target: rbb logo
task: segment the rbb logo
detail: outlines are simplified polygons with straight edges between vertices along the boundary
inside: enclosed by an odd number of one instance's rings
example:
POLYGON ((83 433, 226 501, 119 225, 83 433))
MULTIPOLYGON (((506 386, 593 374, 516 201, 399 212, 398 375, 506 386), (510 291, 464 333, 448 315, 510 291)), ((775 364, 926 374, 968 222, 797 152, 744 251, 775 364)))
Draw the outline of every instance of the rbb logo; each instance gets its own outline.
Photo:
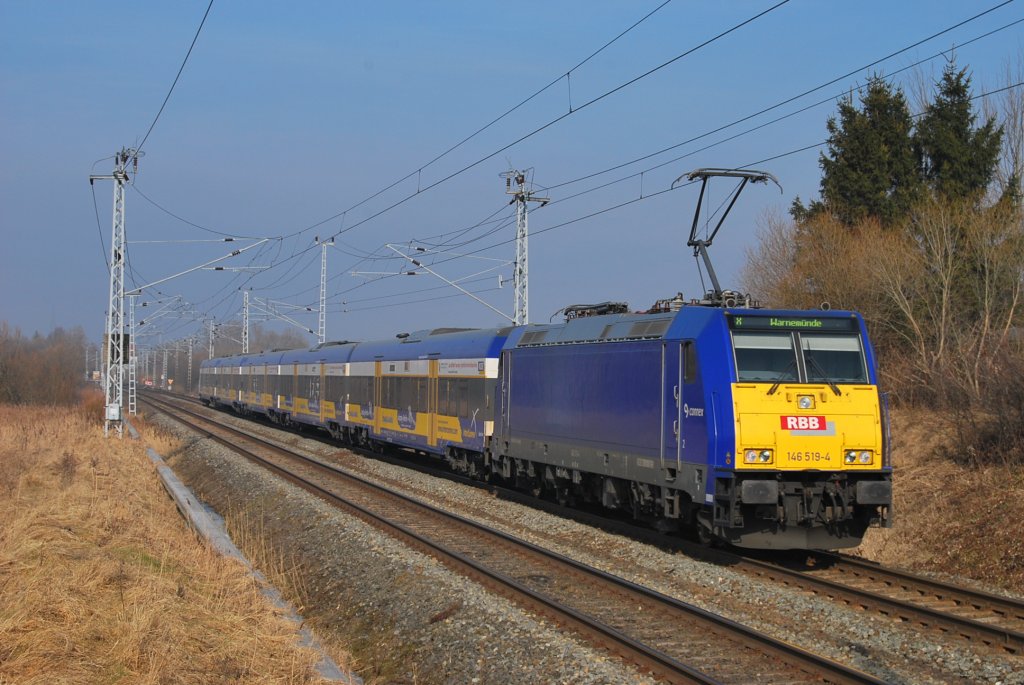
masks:
POLYGON ((798 430, 821 431, 827 430, 827 424, 825 416, 781 416, 781 427, 785 430, 798 430))

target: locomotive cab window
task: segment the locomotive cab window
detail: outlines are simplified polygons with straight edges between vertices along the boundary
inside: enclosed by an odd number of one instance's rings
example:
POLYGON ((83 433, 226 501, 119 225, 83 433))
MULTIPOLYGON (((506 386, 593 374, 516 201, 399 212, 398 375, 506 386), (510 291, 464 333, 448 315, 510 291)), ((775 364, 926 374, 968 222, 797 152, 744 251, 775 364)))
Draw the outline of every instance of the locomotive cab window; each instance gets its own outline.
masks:
POLYGON ((855 335, 808 333, 800 333, 800 339, 808 382, 825 382, 863 384, 868 382, 864 357, 859 337, 855 335))
POLYGON ((733 336, 738 380, 742 382, 759 381, 798 381, 797 360, 792 335, 788 333, 759 333, 735 332, 733 336))
POLYGON ((746 332, 734 331, 733 336, 737 377, 740 382, 789 382, 863 384, 868 383, 867 367, 860 336, 855 333, 784 332, 746 332))

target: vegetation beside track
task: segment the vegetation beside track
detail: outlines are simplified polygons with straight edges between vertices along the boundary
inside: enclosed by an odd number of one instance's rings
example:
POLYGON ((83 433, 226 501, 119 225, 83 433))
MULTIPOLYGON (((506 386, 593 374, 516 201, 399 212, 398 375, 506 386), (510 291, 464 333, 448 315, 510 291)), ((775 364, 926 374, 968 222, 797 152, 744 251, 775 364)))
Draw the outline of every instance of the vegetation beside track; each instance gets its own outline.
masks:
POLYGON ((102 438, 101 398, 73 408, 0 405, 0 682, 208 683, 229 682, 303 684, 321 682, 314 669, 318 653, 298 646, 295 626, 278 615, 241 564, 218 556, 189 531, 160 484, 140 442, 102 438))
POLYGON ((915 571, 952 574, 979 580, 988 584, 1024 594, 1024 539, 1020 532, 1020 521, 1024 520, 1024 475, 1018 466, 1002 463, 961 463, 944 455, 943 420, 932 411, 901 409, 893 412, 894 459, 894 503, 896 517, 893 529, 870 529, 858 553, 881 563, 915 571))

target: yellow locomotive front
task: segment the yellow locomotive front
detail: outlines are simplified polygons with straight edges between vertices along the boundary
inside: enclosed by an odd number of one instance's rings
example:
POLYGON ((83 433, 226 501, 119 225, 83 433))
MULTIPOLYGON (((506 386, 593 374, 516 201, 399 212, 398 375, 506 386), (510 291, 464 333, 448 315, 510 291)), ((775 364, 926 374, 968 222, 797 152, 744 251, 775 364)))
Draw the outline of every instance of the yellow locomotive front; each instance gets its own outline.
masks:
POLYGON ((877 384, 872 353, 860 318, 851 313, 764 313, 727 315, 736 375, 731 387, 735 445, 730 479, 722 479, 715 491, 715 526, 719 534, 743 546, 771 548, 838 548, 858 545, 868 525, 889 525, 891 505, 891 470, 887 462, 885 416, 877 384))

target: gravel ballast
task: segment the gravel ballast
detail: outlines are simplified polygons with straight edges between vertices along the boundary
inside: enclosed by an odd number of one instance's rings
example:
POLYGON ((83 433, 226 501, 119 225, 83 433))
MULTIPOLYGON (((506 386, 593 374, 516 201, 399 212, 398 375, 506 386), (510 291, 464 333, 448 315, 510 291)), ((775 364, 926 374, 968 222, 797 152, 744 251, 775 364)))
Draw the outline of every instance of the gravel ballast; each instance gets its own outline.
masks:
POLYGON ((357 519, 280 480, 220 446, 195 437, 170 420, 159 418, 158 422, 189 443, 171 459, 172 468, 210 505, 231 521, 245 520, 260 527, 260 535, 284 556, 284 563, 295 567, 300 579, 302 611, 318 634, 344 642, 355 656, 359 674, 370 683, 502 683, 532 685, 539 683, 654 683, 651 679, 562 633, 557 627, 530 614, 357 519))
MULTIPOLYGON (((288 541, 289 552, 300 556, 309 595, 304 614, 352 639, 359 655, 360 631, 378 635, 385 652, 400 648, 410 664, 404 673, 381 674, 389 682, 478 682, 482 683, 601 682, 645 682, 644 678, 605 654, 586 647, 436 563, 299 490, 286 486, 225 449, 201 440, 178 456, 173 466, 222 513, 241 510, 243 503, 261 503, 265 532, 288 541)), ((986 682, 1013 685, 1024 683, 1024 659, 971 649, 961 642, 901 625, 878 615, 853 610, 828 600, 750 578, 740 573, 497 498, 482 490, 355 455, 322 442, 233 418, 233 423, 377 480, 401 485, 406 493, 739 622, 890 681, 904 683, 986 682)), ((369 660, 382 656, 371 646, 362 657, 369 660)))

